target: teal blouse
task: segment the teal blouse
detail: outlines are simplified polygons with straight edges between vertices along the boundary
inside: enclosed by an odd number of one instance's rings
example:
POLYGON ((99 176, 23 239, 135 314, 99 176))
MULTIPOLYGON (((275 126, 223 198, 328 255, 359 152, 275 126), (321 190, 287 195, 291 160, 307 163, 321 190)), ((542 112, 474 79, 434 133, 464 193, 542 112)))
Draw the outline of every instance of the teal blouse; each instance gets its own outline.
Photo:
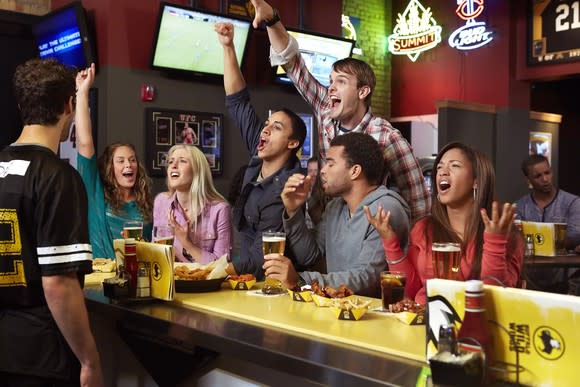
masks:
MULTIPOLYGON (((96 155, 93 155, 89 160, 78 153, 77 160, 77 169, 81 176, 87 192, 89 208, 88 212, 89 234, 94 258, 115 258, 113 244, 113 240, 120 238, 124 222, 129 221, 143 221, 143 217, 139 211, 136 201, 126 202, 118 213, 113 213, 112 209, 105 200, 103 186, 98 169, 96 155)), ((148 223, 144 225, 143 233, 144 239, 149 240, 152 233, 152 224, 148 223)))

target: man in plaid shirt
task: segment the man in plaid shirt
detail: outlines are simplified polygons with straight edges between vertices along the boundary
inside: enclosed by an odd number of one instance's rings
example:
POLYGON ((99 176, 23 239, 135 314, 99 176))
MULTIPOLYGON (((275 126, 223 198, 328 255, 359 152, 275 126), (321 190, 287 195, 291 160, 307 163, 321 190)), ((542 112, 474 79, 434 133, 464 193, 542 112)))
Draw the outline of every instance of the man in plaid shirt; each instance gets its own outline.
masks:
POLYGON ((388 121, 372 114, 371 99, 376 80, 374 73, 370 66, 363 61, 352 58, 342 59, 334 63, 328 88, 318 82, 308 70, 298 48, 298 43, 288 33, 280 20, 278 12, 263 0, 251 0, 256 10, 254 28, 262 21, 266 25, 271 45, 270 58, 272 66, 282 65, 297 89, 314 111, 319 125, 319 133, 320 155, 324 162, 332 139, 336 136, 351 132, 360 132, 371 135, 384 149, 384 156, 389 175, 395 182, 398 189, 411 208, 413 222, 428 214, 430 207, 429 193, 425 185, 421 169, 408 143, 398 130, 394 129, 388 121))

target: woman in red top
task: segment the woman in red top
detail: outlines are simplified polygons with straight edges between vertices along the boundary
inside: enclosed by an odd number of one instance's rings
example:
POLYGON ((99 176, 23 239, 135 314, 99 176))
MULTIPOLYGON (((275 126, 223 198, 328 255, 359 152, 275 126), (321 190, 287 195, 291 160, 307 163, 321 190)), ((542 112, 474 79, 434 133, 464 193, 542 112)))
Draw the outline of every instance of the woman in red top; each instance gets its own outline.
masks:
POLYGON ((458 142, 453 142, 444 147, 439 153, 435 161, 432 176, 436 177, 436 188, 431 192, 432 210, 430 215, 419 220, 412 228, 407 255, 402 249, 389 224, 389 213, 380 208, 374 216, 365 208, 368 220, 379 232, 383 240, 383 245, 390 270, 402 271, 407 274, 406 295, 420 303, 426 303, 425 284, 427 279, 434 278, 434 274, 431 256, 431 243, 436 242, 455 242, 461 244, 461 264, 456 280, 481 279, 486 283, 513 287, 518 285, 523 261, 524 242, 522 238, 512 227, 515 216, 515 205, 506 203, 500 213, 499 204, 493 200, 495 181, 494 167, 486 156, 466 145, 458 142))

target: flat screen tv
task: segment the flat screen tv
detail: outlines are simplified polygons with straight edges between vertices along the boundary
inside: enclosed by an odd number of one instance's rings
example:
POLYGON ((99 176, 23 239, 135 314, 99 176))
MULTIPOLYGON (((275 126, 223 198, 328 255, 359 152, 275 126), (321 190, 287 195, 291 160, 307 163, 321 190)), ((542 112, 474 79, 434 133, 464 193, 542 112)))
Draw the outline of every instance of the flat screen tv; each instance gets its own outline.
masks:
POLYGON ((224 69, 223 49, 214 30, 214 24, 220 22, 231 22, 234 26, 234 45, 238 61, 241 67, 251 27, 251 21, 200 10, 161 2, 152 53, 151 67, 170 73, 183 74, 187 73, 201 75, 205 74, 212 75, 223 75, 224 69))
POLYGON ((88 67, 93 61, 96 65, 96 52, 94 48, 94 42, 90 31, 86 13, 80 2, 73 2, 73 3, 53 11, 43 17, 32 26, 33 34, 37 45, 40 58, 55 58, 65 65, 74 66, 79 69, 88 67))
MULTIPOLYGON (((332 68, 332 64, 336 61, 350 56, 355 43, 355 41, 349 39, 316 33, 309 32, 288 28, 288 32, 298 41, 300 51, 308 69, 315 78, 323 85, 329 86, 329 78, 332 68)), ((289 83, 290 81, 282 67, 278 65, 275 77, 278 82, 289 83)))

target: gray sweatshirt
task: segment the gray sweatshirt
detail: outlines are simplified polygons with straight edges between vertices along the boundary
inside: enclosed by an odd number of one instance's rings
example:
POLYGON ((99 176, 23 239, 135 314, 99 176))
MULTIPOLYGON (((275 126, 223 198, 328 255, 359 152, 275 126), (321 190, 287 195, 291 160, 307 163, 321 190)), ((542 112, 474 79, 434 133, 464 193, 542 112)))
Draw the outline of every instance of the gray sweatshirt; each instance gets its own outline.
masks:
POLYGON ((380 297, 380 272, 387 269, 387 265, 380 235, 367 220, 362 207, 367 205, 374 215, 380 203, 386 211, 391 211, 390 222, 404 251, 407 247, 410 224, 410 209, 402 197, 395 192, 381 185, 365 197, 351 217, 346 202, 340 197, 333 199, 327 206, 320 223, 312 230, 307 229, 303 214, 300 210, 291 218, 284 218, 284 227, 287 235, 286 242, 292 248, 296 255, 311 261, 326 258, 328 274, 308 271, 299 274, 308 284, 316 278, 322 286, 328 285, 336 288, 342 284, 348 285, 357 295, 380 297))

